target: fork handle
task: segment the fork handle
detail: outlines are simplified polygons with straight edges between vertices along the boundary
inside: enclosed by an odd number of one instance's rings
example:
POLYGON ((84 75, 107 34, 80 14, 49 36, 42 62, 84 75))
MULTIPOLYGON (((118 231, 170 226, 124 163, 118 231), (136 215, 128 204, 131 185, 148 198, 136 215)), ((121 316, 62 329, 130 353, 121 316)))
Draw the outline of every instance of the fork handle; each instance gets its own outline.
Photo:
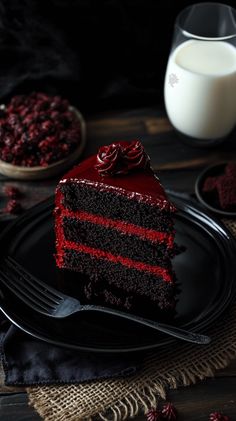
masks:
POLYGON ((187 330, 170 325, 161 323, 138 316, 113 309, 100 306, 90 305, 83 305, 80 310, 96 311, 109 314, 123 318, 143 325, 152 328, 156 330, 185 341, 197 344, 209 344, 211 340, 209 336, 187 331, 187 330))

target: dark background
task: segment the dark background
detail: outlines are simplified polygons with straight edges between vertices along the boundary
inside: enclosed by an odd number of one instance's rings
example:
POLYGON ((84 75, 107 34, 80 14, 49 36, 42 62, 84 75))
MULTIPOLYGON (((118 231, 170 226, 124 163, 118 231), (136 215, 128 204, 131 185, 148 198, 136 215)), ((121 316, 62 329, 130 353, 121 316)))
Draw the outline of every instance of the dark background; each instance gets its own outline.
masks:
MULTIPOLYGON (((52 93, 58 93, 68 98, 83 111, 90 112, 112 108, 122 108, 143 106, 162 102, 162 92, 165 69, 172 38, 174 21, 179 11, 194 2, 188 1, 124 0, 0 0, 0 101, 7 101, 11 95, 36 90, 42 90, 52 93)), ((227 3, 234 6, 234 0, 227 3)))

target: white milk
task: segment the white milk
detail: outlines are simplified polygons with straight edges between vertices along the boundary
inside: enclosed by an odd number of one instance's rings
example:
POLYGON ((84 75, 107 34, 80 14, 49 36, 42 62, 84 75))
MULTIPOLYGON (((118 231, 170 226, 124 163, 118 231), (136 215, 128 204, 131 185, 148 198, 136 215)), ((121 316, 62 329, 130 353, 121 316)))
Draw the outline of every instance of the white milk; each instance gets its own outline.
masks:
POLYGON ((236 48, 228 43, 221 41, 208 41, 190 40, 183 43, 174 50, 170 56, 167 68, 165 83, 165 103, 168 116, 175 128, 186 135, 201 139, 215 139, 223 137, 230 133, 236 122, 236 48))

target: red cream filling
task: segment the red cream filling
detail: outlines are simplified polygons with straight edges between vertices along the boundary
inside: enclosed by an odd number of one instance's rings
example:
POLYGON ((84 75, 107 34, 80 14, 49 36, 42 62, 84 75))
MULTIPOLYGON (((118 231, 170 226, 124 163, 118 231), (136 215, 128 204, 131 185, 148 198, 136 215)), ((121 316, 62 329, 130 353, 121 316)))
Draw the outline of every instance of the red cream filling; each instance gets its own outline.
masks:
POLYGON ((133 260, 132 259, 117 255, 113 255, 112 253, 107 252, 100 249, 96 249, 82 244, 75 243, 71 241, 65 241, 63 248, 66 249, 70 249, 75 250, 79 252, 86 253, 96 258, 108 260, 114 263, 119 263, 130 268, 136 269, 142 271, 146 271, 155 275, 162 277, 164 281, 168 282, 172 282, 171 275, 168 270, 163 268, 159 266, 153 266, 142 262, 138 262, 133 260))
POLYGON ((114 220, 97 215, 92 214, 82 211, 78 211, 74 212, 67 209, 63 208, 63 217, 69 217, 96 224, 104 226, 107 228, 115 229, 126 234, 131 234, 139 237, 145 240, 149 240, 153 242, 164 243, 170 248, 172 248, 174 243, 174 235, 163 232, 156 231, 151 229, 147 229, 124 221, 114 220))

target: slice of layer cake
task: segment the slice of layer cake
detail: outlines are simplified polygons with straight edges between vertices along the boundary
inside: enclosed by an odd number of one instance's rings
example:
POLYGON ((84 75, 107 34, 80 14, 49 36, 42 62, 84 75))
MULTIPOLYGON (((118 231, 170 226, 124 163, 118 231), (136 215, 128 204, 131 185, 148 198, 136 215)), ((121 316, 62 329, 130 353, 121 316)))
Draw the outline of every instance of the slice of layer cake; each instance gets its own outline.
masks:
MULTIPOLYGON (((55 212, 56 224, 56 259, 58 267, 75 271, 87 276, 87 280, 83 286, 83 291, 87 301, 130 310, 151 306, 156 311, 173 309, 175 305, 175 286, 173 273, 170 260, 173 253, 174 241, 174 231, 172 213, 176 210, 168 200, 162 186, 150 167, 150 160, 143 147, 139 141, 114 143, 100 148, 98 154, 87 159, 63 177, 56 190, 56 207, 55 212)), ((79 273, 75 282, 82 283, 82 277, 79 273)))

